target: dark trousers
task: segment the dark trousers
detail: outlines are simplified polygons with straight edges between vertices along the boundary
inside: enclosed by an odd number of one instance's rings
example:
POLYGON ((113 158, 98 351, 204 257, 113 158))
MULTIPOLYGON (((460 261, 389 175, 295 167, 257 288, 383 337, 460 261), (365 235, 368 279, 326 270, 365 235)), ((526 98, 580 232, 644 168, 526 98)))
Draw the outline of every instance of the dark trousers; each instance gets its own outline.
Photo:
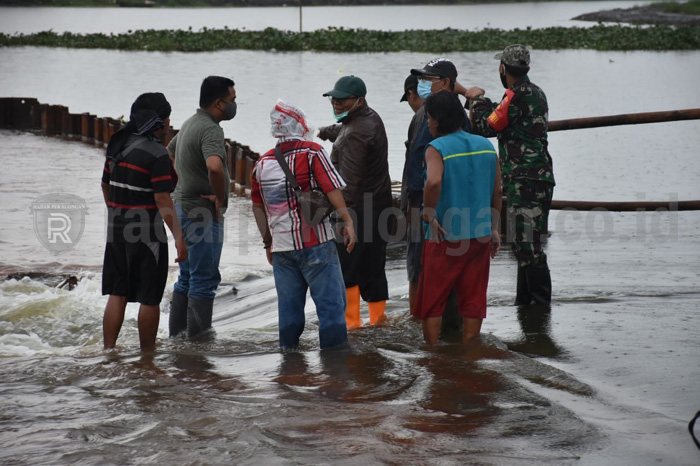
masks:
POLYGON ((336 243, 346 289, 359 285, 362 299, 368 302, 384 301, 388 299, 388 286, 385 272, 386 252, 387 243, 386 236, 389 230, 387 225, 381 226, 378 221, 381 212, 374 212, 369 216, 360 211, 355 222, 358 240, 352 252, 348 253, 342 241, 336 243))

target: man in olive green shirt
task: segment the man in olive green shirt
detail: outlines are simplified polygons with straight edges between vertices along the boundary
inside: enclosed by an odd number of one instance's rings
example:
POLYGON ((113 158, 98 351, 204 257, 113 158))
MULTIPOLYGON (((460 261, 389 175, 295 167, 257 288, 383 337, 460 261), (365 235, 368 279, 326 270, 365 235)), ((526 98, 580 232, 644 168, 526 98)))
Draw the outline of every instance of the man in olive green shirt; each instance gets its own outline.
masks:
POLYGON ((213 304, 216 289, 221 281, 219 266, 223 243, 223 215, 227 207, 230 180, 226 163, 224 134, 219 122, 233 118, 236 113, 236 94, 233 80, 224 77, 210 76, 203 81, 200 92, 199 110, 183 124, 181 129, 168 146, 178 177, 178 181, 172 196, 189 251, 188 259, 180 264, 180 274, 175 285, 170 309, 169 328, 171 338, 185 331, 189 339, 207 332, 211 327, 213 304))

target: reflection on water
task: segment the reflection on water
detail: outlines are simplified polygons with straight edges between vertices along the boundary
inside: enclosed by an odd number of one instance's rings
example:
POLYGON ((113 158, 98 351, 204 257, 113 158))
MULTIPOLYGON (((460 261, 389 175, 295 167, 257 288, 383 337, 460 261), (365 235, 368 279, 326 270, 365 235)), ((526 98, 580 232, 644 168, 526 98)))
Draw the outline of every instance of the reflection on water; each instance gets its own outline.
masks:
POLYGON ((540 356, 552 358, 562 357, 562 349, 554 340, 551 335, 551 305, 534 304, 527 306, 519 306, 517 309, 517 317, 521 328, 522 334, 521 338, 517 340, 507 342, 508 348, 517 352, 532 356, 540 356))

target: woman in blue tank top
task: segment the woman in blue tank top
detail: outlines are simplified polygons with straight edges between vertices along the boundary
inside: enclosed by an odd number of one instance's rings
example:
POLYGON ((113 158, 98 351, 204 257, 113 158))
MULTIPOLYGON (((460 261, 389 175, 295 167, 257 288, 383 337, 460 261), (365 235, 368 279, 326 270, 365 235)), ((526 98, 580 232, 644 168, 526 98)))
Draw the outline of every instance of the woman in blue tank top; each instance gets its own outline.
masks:
POLYGON ((422 258, 423 270, 420 277, 417 300, 419 313, 423 321, 424 337, 427 343, 434 344, 438 341, 442 317, 447 297, 453 288, 456 292, 460 311, 464 321, 463 342, 468 341, 479 335, 483 319, 486 315, 486 298, 490 261, 500 249, 499 223, 502 198, 499 161, 494 147, 486 138, 468 133, 462 130, 467 117, 457 97, 450 92, 442 91, 428 97, 425 103, 430 131, 435 138, 428 146, 425 154, 426 164, 423 219, 425 223, 426 237, 422 258))

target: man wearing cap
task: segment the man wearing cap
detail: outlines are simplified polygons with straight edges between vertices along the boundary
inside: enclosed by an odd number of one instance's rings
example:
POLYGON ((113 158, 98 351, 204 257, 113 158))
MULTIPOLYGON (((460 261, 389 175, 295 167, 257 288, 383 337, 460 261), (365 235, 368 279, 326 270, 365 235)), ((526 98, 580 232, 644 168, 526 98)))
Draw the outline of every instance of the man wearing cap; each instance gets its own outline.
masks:
POLYGON ((405 161, 402 178, 400 204, 400 208, 404 214, 408 214, 408 197, 407 170, 410 151, 411 146, 423 122, 424 115, 423 104, 423 99, 418 96, 417 91, 418 80, 417 76, 413 74, 409 74, 404 83, 404 92, 399 102, 407 101, 414 114, 408 128, 407 140, 405 142, 406 150, 405 157, 405 161))
POLYGON ((346 183, 343 193, 346 205, 356 216, 356 229, 358 240, 354 249, 349 253, 342 244, 337 243, 347 295, 346 321, 348 330, 361 327, 360 312, 360 298, 368 302, 370 325, 378 324, 385 320, 384 314, 388 295, 388 287, 385 272, 385 266, 388 225, 379 223, 382 210, 392 207, 391 184, 388 166, 388 142, 383 122, 377 113, 366 104, 366 85, 358 76, 343 76, 336 82, 333 89, 323 94, 329 97, 333 108, 333 115, 338 124, 319 128, 319 138, 333 142, 331 160, 346 183))
MULTIPOLYGON (((428 126, 428 119, 422 107, 416 114, 412 121, 413 135, 408 151, 404 171, 407 196, 407 215, 408 225, 407 268, 409 284, 409 306, 411 314, 417 317, 414 300, 418 287, 419 278, 421 270, 421 260, 422 248, 425 235, 421 221, 421 212, 423 204, 423 196, 425 161, 425 152, 428 145, 433 139, 428 126)), ((411 69, 411 75, 417 78, 417 93, 419 98, 424 99, 442 90, 454 93, 457 85, 457 70, 455 66, 450 60, 443 58, 435 58, 419 69, 411 69)), ((452 327, 460 327, 462 322, 457 313, 456 301, 451 293, 443 324, 443 331, 448 330, 452 327)), ((470 132, 471 128, 466 118, 465 131, 470 132)))
POLYGON ((409 105, 415 114, 423 105, 423 99, 417 94, 418 79, 417 75, 409 74, 404 83, 404 92, 399 102, 407 101, 409 105))
POLYGON ((547 233, 547 223, 555 183, 553 175, 552 159, 548 151, 547 131, 548 119, 548 106, 545 94, 540 87, 531 82, 527 75, 530 68, 530 51, 522 45, 510 45, 493 58, 500 60, 499 71, 501 82, 506 91, 500 103, 493 102, 484 96, 485 90, 474 86, 462 93, 471 103, 471 119, 477 133, 487 137, 497 136, 502 170, 503 187, 506 192, 508 207, 508 237, 512 242, 513 251, 518 261, 517 287, 515 305, 524 306, 533 302, 537 304, 547 304, 551 302, 551 279, 546 256, 542 247, 542 239, 547 233))

